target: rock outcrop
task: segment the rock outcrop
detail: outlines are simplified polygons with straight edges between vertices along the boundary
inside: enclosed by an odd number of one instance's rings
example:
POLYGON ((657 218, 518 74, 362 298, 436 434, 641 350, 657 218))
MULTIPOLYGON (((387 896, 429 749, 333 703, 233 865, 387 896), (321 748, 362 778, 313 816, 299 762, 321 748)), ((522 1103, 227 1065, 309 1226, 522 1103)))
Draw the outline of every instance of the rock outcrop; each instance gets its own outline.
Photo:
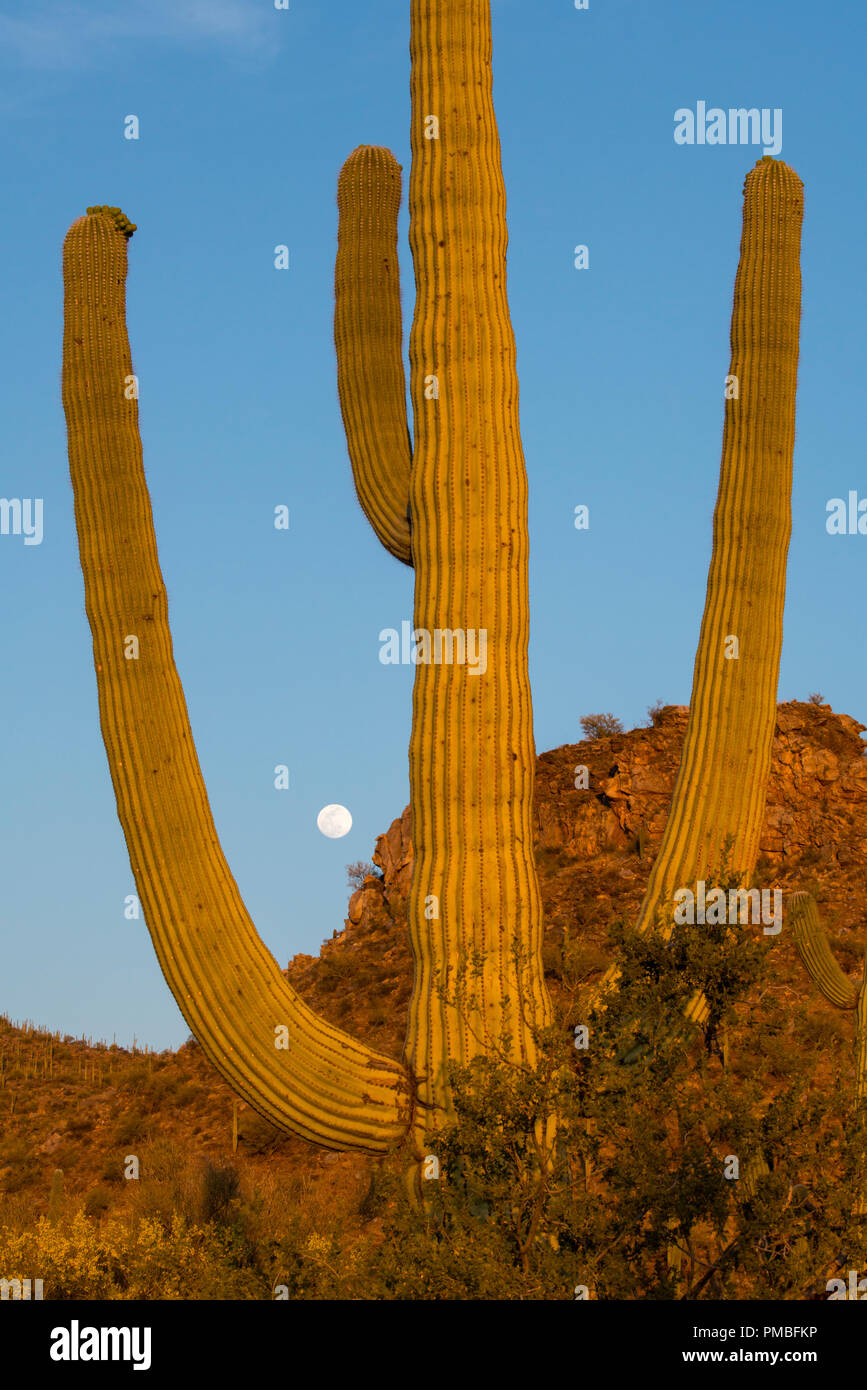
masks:
MULTIPOLYGON (((652 726, 559 747, 537 757, 534 812, 536 858, 545 913, 546 951, 553 961, 565 933, 580 933, 590 948, 602 949, 608 923, 618 914, 633 915, 641 902, 650 866, 660 843, 678 771, 689 708, 671 705, 656 711, 652 726)), ((867 863, 867 748, 859 735, 866 726, 821 704, 791 702, 779 704, 758 869, 766 886, 806 887, 831 908, 830 920, 837 944, 853 961, 863 948, 861 897, 856 880, 867 863)), ((356 1021, 378 1045, 401 1050, 403 1012, 413 974, 406 933, 406 906, 413 866, 410 807, 376 840, 373 861, 383 876, 369 875, 351 897, 344 931, 325 943, 318 958, 298 954, 289 965, 289 979, 314 1006, 356 1033, 356 1021), (346 997, 336 985, 346 969, 357 991, 349 1018, 346 997)))

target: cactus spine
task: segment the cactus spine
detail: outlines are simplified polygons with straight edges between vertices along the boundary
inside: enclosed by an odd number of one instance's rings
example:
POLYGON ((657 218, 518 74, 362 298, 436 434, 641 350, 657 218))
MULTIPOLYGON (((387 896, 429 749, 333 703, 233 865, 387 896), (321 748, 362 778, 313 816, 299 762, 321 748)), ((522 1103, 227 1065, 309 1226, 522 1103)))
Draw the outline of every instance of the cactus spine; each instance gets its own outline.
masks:
POLYGON ((134 375, 125 323, 127 233, 114 216, 99 210, 74 222, 64 244, 65 324, 63 359, 63 398, 87 613, 92 631, 102 731, 135 881, 163 973, 194 1035, 237 1094, 276 1124, 331 1147, 381 1153, 404 1134, 410 1111, 408 1078, 401 1066, 319 1019, 293 991, 255 931, 219 845, 193 741, 181 684, 174 664, 164 585, 159 565, 139 436, 137 399, 124 388, 134 375), (128 659, 129 637, 138 638, 138 656, 128 659))

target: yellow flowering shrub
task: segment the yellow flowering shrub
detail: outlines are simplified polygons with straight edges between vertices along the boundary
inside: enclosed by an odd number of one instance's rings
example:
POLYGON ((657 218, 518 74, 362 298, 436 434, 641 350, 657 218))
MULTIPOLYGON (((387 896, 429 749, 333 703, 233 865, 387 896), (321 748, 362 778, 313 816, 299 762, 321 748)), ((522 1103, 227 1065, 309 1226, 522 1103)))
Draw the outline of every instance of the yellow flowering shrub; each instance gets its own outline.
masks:
POLYGON ((180 1215, 175 1214, 168 1231, 159 1219, 143 1217, 132 1225, 117 1219, 95 1225, 79 1210, 67 1224, 53 1223, 43 1216, 30 1229, 20 1233, 0 1227, 0 1278, 43 1279, 44 1299, 213 1299, 269 1297, 268 1285, 255 1270, 239 1268, 233 1263, 232 1237, 224 1231, 187 1225, 180 1215))

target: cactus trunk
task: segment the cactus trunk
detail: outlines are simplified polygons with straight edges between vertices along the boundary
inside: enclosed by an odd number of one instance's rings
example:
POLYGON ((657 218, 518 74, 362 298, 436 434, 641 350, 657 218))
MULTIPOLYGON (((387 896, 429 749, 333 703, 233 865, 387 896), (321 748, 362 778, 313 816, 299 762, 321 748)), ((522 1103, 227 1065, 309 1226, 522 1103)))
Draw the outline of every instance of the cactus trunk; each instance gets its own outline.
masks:
POLYGON ((492 95, 490 10, 487 0, 412 0, 412 168, 410 188, 410 229, 417 293, 410 343, 411 390, 415 426, 410 498, 415 585, 414 624, 433 638, 437 631, 460 632, 486 665, 418 663, 414 681, 410 768, 414 869, 409 904, 409 930, 416 964, 405 1054, 418 1086, 416 1141, 422 1152, 429 1124, 449 1105, 448 1062, 462 1063, 507 1041, 514 1061, 534 1061, 533 1030, 551 1020, 541 961, 542 911, 534 859, 531 814, 535 757, 527 652, 529 622, 527 484, 519 427, 515 344, 507 305, 505 193, 492 95), (452 999, 457 967, 475 962, 463 1000, 452 999))

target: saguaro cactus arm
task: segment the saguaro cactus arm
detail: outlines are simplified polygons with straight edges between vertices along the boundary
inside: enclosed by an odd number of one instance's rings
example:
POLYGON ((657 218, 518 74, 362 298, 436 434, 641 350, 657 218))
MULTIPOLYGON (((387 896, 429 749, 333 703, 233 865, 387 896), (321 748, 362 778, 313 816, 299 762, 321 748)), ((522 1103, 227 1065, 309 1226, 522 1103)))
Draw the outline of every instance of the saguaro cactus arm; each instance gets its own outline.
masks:
MULTIPOLYGON (((826 999, 838 1008, 855 1012, 856 1100, 859 1106, 867 1105, 867 968, 859 988, 846 976, 835 959, 820 921, 817 905, 811 894, 797 891, 788 898, 786 918, 799 954, 809 974, 826 999)), ((858 1203, 859 1214, 867 1214, 867 1194, 858 1203)))
POLYGON ((668 906, 676 887, 695 887, 695 881, 719 867, 725 839, 732 836, 730 864, 745 883, 751 879, 758 850, 775 725, 788 547, 791 530, 791 496, 801 289, 799 255, 803 205, 802 180, 785 164, 765 156, 747 176, 744 189, 743 228, 731 323, 730 393, 726 399, 722 457, 706 598, 695 664, 689 719, 671 810, 639 914, 639 930, 651 929, 660 906, 668 906))
MULTIPOLYGON (((743 227, 731 322, 731 356, 726 396, 721 466, 705 605, 695 663, 689 719, 670 812, 638 916, 639 931, 660 929, 666 939, 671 935, 673 895, 678 888, 689 888, 721 867, 724 847, 729 840, 730 865, 743 886, 751 882, 758 850, 775 726, 788 548, 791 530, 791 497, 801 293, 799 256, 803 208, 803 184, 785 163, 764 156, 747 175, 744 187, 743 227)), ((689 1021, 701 1025, 709 1015, 706 998, 697 992, 685 1012, 689 1021)), ((617 969, 612 966, 603 981, 600 998, 616 983, 617 969)))
POLYGON ((397 225, 401 194, 401 167, 387 149, 362 146, 349 155, 338 181, 339 228, 335 276, 334 326, 340 402, 358 499, 378 538, 389 552, 408 565, 412 565, 409 512, 411 442, 407 420, 397 239, 397 225))
POLYGON ((111 210, 99 210, 73 223, 64 243, 65 330, 63 352, 63 396, 87 614, 92 632, 102 730, 121 821, 144 914, 163 973, 186 1020, 210 1058, 239 1096, 280 1127, 332 1148, 381 1153, 401 1139, 410 1121, 410 1082, 404 1067, 318 1018, 292 990, 253 927, 219 844, 195 750, 181 684, 176 669, 138 429, 138 406, 124 315, 128 232, 111 210))
POLYGON ((795 945, 806 969, 828 1002, 846 1011, 857 1008, 861 991, 844 973, 832 953, 824 930, 821 924, 815 899, 807 892, 796 892, 789 896, 787 907, 787 918, 795 945))

